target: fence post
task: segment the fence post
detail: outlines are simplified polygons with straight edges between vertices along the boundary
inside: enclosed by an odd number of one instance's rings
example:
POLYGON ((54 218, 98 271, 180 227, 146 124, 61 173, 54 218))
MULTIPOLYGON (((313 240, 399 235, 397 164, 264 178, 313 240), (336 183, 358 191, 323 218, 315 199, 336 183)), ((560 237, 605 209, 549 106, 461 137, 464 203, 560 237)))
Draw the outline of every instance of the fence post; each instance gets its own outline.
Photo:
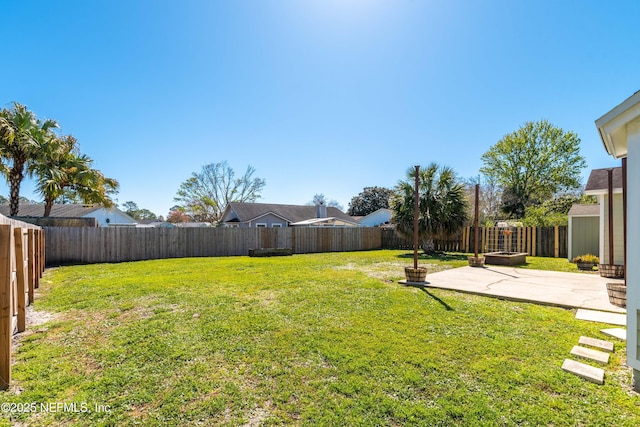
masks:
POLYGON ((11 379, 11 368, 12 326, 12 312, 11 307, 13 302, 11 292, 11 255, 12 251, 11 244, 11 225, 0 225, 0 389, 5 390, 9 387, 11 379))
POLYGON ((38 255, 40 251, 40 234, 38 230, 34 230, 34 242, 33 261, 33 265, 35 272, 34 276, 35 282, 34 286, 36 289, 39 288, 40 277, 41 277, 39 264, 38 261, 39 257, 38 255))
POLYGON ((35 254, 34 229, 28 229, 27 233, 28 237, 27 244, 27 250, 28 272, 28 299, 30 305, 34 302, 34 292, 36 281, 36 274, 34 262, 35 254))
POLYGON ((37 231, 39 232, 41 237, 40 240, 41 243, 40 246, 39 262, 40 268, 40 276, 41 278, 45 270, 45 252, 46 238, 44 229, 42 229, 42 228, 37 231))
POLYGON ((23 332, 26 327, 26 319, 25 282, 26 284, 25 275, 25 269, 23 241, 23 228, 14 228, 14 243, 16 267, 17 291, 18 310, 17 313, 17 332, 23 332))
POLYGON ((559 258, 559 226, 554 226, 554 256, 555 258, 559 258))

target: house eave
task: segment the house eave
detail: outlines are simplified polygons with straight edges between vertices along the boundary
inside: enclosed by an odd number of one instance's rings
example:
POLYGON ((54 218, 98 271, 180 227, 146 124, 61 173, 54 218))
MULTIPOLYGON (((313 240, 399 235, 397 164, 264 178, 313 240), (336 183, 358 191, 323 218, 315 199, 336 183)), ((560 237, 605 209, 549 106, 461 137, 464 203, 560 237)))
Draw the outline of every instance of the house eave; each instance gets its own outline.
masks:
MULTIPOLYGON (((599 189, 595 190, 585 190, 583 193, 588 196, 594 196, 607 195, 608 193, 607 189, 599 189)), ((613 194, 622 194, 622 189, 620 188, 614 188, 613 190, 613 194)))
POLYGON ((617 159, 622 158, 627 156, 627 127, 629 123, 640 119, 640 90, 620 104, 595 121, 595 123, 606 151, 612 156, 617 159))
POLYGON ((272 215, 287 222, 289 224, 290 220, 286 218, 271 211, 269 211, 262 214, 248 220, 247 220, 243 222, 249 223, 254 222, 266 216, 271 215, 272 215))

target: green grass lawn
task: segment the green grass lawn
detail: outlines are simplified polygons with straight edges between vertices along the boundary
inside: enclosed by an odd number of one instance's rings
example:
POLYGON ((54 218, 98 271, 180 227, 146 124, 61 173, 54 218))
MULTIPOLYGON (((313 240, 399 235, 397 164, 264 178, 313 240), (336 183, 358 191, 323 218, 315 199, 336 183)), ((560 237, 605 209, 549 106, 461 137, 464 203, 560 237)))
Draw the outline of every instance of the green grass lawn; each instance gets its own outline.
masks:
POLYGON ((542 270, 561 271, 588 274, 598 274, 597 270, 589 272, 579 270, 576 264, 568 261, 566 258, 533 257, 527 255, 526 259, 527 261, 526 265, 518 266, 518 268, 524 268, 542 270))
MULTIPOLYGON (((620 341, 606 370, 605 385, 597 386, 562 371, 560 367, 581 335, 600 337, 599 324, 575 320, 573 311, 451 292, 398 286, 405 265, 411 264, 411 253, 385 250, 368 252, 317 254, 270 258, 237 257, 185 259, 64 267, 46 271, 34 308, 54 314, 54 320, 27 329, 14 352, 13 388, 0 394, 1 403, 76 403, 77 411, 14 413, 14 420, 30 426, 143 425, 261 425, 450 426, 573 425, 640 426, 640 398, 629 390, 630 371, 623 367, 624 347, 620 341), (108 409, 96 412, 96 404, 108 409)), ((431 272, 467 264, 465 255, 449 254, 435 258, 420 257, 431 272)))

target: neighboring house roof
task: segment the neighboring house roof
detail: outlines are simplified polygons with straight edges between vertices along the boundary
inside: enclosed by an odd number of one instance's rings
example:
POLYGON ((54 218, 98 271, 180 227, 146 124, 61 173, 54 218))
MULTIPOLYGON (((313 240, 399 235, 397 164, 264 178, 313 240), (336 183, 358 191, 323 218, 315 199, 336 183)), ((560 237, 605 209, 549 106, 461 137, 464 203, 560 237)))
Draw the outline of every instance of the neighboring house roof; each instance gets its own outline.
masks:
MULTIPOLYGON (((50 215, 51 218, 79 218, 100 216, 100 214, 108 213, 115 214, 129 223, 136 223, 136 220, 125 213, 116 208, 105 208, 100 205, 66 204, 53 204, 50 215)), ((38 218, 43 217, 45 204, 20 204, 17 217, 33 217, 38 218)), ((9 217, 9 205, 0 205, 0 213, 9 217)))
POLYGON ((622 191, 622 168, 620 167, 612 168, 597 169, 591 170, 585 189, 585 194, 591 195, 602 194, 606 194, 608 190, 608 170, 613 169, 613 183, 614 193, 622 191))
POLYGON ((600 216, 600 204, 574 204, 568 212, 568 216, 600 216))
MULTIPOLYGON (((222 222, 250 222, 269 214, 275 215, 291 223, 295 223, 311 219, 317 218, 316 206, 310 205, 290 205, 278 204, 256 203, 245 203, 231 202, 227 207, 222 217, 222 222)), ((353 223, 353 219, 348 215, 334 207, 326 207, 327 217, 331 217, 353 223)))
POLYGON ((206 222, 185 222, 181 223, 177 223, 173 225, 176 227, 181 228, 194 228, 209 227, 213 227, 212 223, 206 222))
MULTIPOLYGON (((90 213, 91 213, 103 208, 102 206, 98 206, 75 204, 54 204, 52 208, 50 216, 53 217, 67 217, 65 218, 83 217, 90 213)), ((44 214, 45 204, 19 204, 19 211, 17 216, 26 217, 42 217, 44 214)), ((9 205, 0 205, 0 213, 9 216, 9 205)))
POLYGON ((138 228, 173 228, 176 226, 173 224, 165 221, 149 220, 140 220, 137 225, 138 228))
POLYGON ((333 217, 328 217, 324 218, 314 218, 306 220, 293 223, 289 224, 292 226, 346 226, 357 227, 358 225, 355 221, 340 219, 333 217))

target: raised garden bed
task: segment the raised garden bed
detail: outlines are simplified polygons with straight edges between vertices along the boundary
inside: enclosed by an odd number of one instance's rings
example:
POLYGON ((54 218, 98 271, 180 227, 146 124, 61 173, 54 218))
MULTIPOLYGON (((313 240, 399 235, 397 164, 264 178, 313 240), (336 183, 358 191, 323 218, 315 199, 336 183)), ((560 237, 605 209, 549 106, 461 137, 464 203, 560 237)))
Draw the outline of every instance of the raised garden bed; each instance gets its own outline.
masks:
POLYGON ((512 266, 524 264, 526 263, 526 259, 527 253, 503 252, 496 252, 492 253, 485 253, 484 256, 485 260, 485 264, 495 265, 512 266))
POLYGON ((258 249, 249 249, 249 257, 259 257, 280 256, 288 256, 292 255, 292 248, 262 248, 258 249))

